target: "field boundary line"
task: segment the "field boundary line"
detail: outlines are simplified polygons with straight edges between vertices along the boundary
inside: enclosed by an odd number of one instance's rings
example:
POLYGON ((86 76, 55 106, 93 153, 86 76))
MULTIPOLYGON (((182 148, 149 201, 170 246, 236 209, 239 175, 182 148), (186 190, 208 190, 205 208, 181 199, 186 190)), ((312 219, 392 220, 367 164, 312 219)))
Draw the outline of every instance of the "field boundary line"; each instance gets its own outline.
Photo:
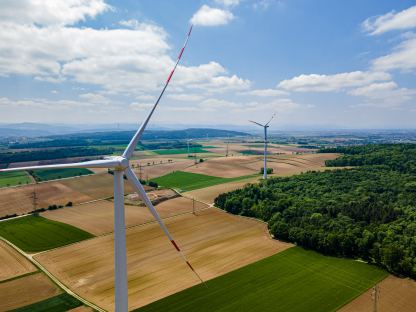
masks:
POLYGON ((38 270, 36 270, 32 272, 28 272, 20 275, 14 276, 10 278, 3 280, 0 281, 0 285, 1 284, 12 281, 18 279, 28 276, 36 274, 41 272, 41 271, 37 269, 38 270))
POLYGON ((34 260, 34 255, 29 254, 25 252, 18 247, 1 236, 0 235, 0 239, 13 248, 27 259, 33 264, 53 282, 59 288, 68 294, 74 297, 84 304, 100 312, 107 312, 107 311, 98 306, 77 294, 68 287, 57 278, 35 259, 34 260))

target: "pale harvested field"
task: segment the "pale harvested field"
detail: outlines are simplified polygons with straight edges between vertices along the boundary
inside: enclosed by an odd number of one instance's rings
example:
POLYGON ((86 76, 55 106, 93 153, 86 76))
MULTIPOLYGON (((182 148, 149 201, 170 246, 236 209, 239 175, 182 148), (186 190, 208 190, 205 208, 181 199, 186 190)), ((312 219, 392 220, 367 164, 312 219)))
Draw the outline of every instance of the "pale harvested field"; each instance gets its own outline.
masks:
POLYGON ((231 157, 222 157, 209 159, 204 162, 188 168, 182 171, 202 174, 221 177, 237 177, 257 173, 248 165, 254 162, 258 162, 258 157, 248 156, 235 156, 231 157))
MULTIPOLYGON (((225 157, 210 159, 204 162, 186 169, 184 171, 222 177, 236 177, 258 173, 261 167, 263 167, 263 156, 235 156, 231 157, 225 157)), ((310 170, 324 170, 325 160, 337 158, 339 154, 327 154, 314 154, 292 155, 283 155, 269 156, 268 161, 268 167, 274 169, 274 175, 280 176, 284 176, 296 174, 310 170)))
POLYGON ((6 243, 0 240, 0 282, 11 278, 31 272, 33 272, 37 270, 35 266, 34 266, 26 259, 6 243))
POLYGON ((18 308, 40 301, 44 300, 57 295, 61 293, 61 290, 56 287, 43 273, 39 273, 30 275, 3 283, 0 283, 0 311, 6 311, 18 308))
MULTIPOLYGON (((337 158, 338 154, 305 154, 303 155, 282 155, 270 157, 268 166, 274 169, 274 174, 270 176, 288 176, 311 170, 325 170, 330 168, 324 167, 325 160, 337 158)), ((211 172, 211 175, 225 176, 224 173, 229 177, 233 177, 236 172, 238 172, 237 176, 256 173, 263 164, 261 157, 255 156, 239 156, 233 157, 209 160, 202 164, 198 165, 198 168, 189 168, 187 171, 198 173, 206 173, 211 172), (217 165, 225 171, 215 171, 217 165), (217 160, 227 165, 217 164, 217 160), (234 165, 234 171, 232 170, 233 160, 235 160, 234 165), (205 164, 207 164, 205 168, 200 168, 205 164), (225 170, 228 165, 231 169, 225 170), (243 171, 249 169, 252 171, 243 171), (201 170, 196 172, 196 169, 201 170)), ((260 178, 260 176, 239 181, 231 182, 186 192, 183 195, 187 197, 194 198, 208 204, 212 204, 217 196, 220 194, 242 188, 249 183, 256 183, 260 178)))
POLYGON ((138 167, 139 163, 142 167, 141 172, 142 179, 151 179, 165 175, 174 171, 182 170, 194 164, 194 160, 186 159, 164 158, 156 158, 151 159, 145 159, 138 161, 133 161, 134 169, 135 172, 138 177, 140 176, 140 170, 138 167), (170 159, 173 161, 170 164, 168 161, 170 159), (148 162, 150 165, 148 166, 148 162))
POLYGON ((215 198, 220 194, 236 190, 242 188, 246 185, 250 183, 256 183, 259 179, 259 177, 251 178, 234 182, 232 182, 216 185, 209 187, 195 190, 183 193, 184 196, 191 198, 195 198, 195 199, 205 203, 210 204, 214 203, 215 198))
MULTIPOLYGON (((113 176, 105 173, 100 174, 41 183, 37 184, 11 188, 4 188, 0 189, 0 216, 17 213, 22 214, 27 213, 33 210, 33 191, 36 189, 38 208, 42 207, 46 208, 50 205, 64 205, 71 200, 74 204, 113 196, 113 176)), ((126 193, 133 191, 126 183, 125 188, 126 193)))
MULTIPOLYGON (((102 200, 100 201, 89 203, 67 208, 44 212, 41 216, 57 221, 66 223, 82 229, 95 235, 100 235, 113 232, 114 212, 113 201, 102 200)), ((192 211, 192 202, 189 198, 178 197, 159 203, 156 208, 161 217, 165 218, 192 211)), ((126 227, 137 225, 154 221, 154 218, 145 206, 141 206, 125 205, 125 212, 126 227)), ((196 209, 206 208, 201 203, 195 202, 196 209)))
MULTIPOLYGON (((379 283, 379 291, 378 312, 412 312, 416 311, 416 281, 409 279, 402 279, 391 275, 379 283)), ((339 312, 371 312, 374 308, 374 302, 372 299, 372 294, 373 290, 372 288, 340 309, 339 312)))
MULTIPOLYGON (((305 153, 310 153, 312 149, 299 148, 299 147, 287 145, 269 144, 268 147, 269 152, 274 153, 282 154, 305 153)), ((235 155, 239 154, 244 150, 254 150, 262 152, 264 147, 255 147, 252 145, 260 145, 263 143, 256 143, 252 142, 252 143, 247 142, 243 143, 236 143, 231 141, 228 146, 229 155, 233 154, 235 155)), ((215 148, 207 148, 208 151, 224 155, 226 152, 227 146, 226 141, 222 140, 213 140, 208 142, 200 142, 201 144, 209 146, 215 146, 215 148)))
MULTIPOLYGON (((188 256, 192 264, 205 280, 210 279, 269 256, 292 246, 293 245, 272 240, 269 236, 266 225, 257 221, 231 215, 214 208, 199 211, 196 215, 188 214, 166 219, 166 224, 177 242, 188 256)), ((194 285, 198 284, 198 280, 179 257, 156 223, 146 225, 134 227, 127 230, 127 250, 129 285, 129 308, 134 309, 194 285)), ((75 292, 105 309, 114 311, 113 286, 113 235, 106 235, 37 255, 36 259, 75 292)))

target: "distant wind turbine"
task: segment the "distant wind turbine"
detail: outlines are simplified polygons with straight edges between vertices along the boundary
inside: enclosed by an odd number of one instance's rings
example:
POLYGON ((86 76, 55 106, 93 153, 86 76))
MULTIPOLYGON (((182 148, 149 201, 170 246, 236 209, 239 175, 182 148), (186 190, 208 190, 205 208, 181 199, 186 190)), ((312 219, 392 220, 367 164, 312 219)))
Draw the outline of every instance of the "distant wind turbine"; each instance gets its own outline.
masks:
POLYGON ((175 64, 168 77, 160 94, 151 110, 135 134, 122 155, 106 157, 102 160, 97 160, 75 163, 34 166, 6 169, 0 169, 0 172, 5 172, 21 170, 49 169, 68 168, 105 168, 114 170, 114 239, 115 269, 115 308, 116 312, 124 312, 128 311, 128 295, 127 272, 126 245, 125 213, 124 206, 124 174, 128 181, 136 191, 162 229, 164 233, 185 262, 196 275, 202 283, 203 282, 201 278, 188 261, 170 234, 164 223, 146 193, 144 188, 131 168, 129 161, 148 123, 165 91, 172 77, 186 47, 192 31, 192 24, 186 36, 185 42, 178 56, 175 64))
POLYGON ((255 124, 264 128, 264 156, 263 179, 267 179, 267 147, 268 143, 267 136, 267 128, 268 128, 270 123, 275 116, 275 114, 273 114, 270 120, 264 125, 254 121, 249 120, 249 122, 251 122, 255 124))

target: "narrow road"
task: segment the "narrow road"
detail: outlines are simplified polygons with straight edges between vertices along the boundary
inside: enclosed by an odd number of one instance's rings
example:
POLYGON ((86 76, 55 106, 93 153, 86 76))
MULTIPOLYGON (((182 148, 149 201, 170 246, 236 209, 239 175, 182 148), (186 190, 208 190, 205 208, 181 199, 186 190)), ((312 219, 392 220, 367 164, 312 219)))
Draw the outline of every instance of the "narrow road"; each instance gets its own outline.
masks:
POLYGON ((65 292, 70 295, 74 297, 80 301, 85 305, 90 307, 95 310, 101 312, 106 312, 106 310, 105 310, 82 297, 75 293, 64 284, 61 282, 50 272, 41 264, 33 257, 37 254, 28 254, 12 243, 0 236, 0 240, 4 241, 6 243, 13 248, 32 263, 33 264, 45 274, 60 288, 65 292))

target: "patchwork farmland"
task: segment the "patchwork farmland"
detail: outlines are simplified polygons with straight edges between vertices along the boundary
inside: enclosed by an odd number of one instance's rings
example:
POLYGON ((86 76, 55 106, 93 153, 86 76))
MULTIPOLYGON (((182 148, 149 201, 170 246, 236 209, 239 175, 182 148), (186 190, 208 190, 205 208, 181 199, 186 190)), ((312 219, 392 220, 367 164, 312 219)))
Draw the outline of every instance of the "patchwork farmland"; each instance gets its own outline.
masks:
POLYGON ((140 311, 161 311, 168 310, 173 312, 200 311, 278 311, 298 312, 319 311, 323 312, 336 310, 387 276, 387 273, 373 266, 350 260, 326 257, 312 251, 307 251, 297 247, 294 247, 214 279, 207 282, 207 287, 198 285, 178 293, 142 308, 140 311))
MULTIPOLYGON (((207 280, 271 255, 290 247, 292 245, 272 240, 268 234, 266 225, 256 221, 233 216, 216 209, 210 208, 199 212, 195 215, 189 213, 166 219, 165 220, 170 231, 203 278, 207 280)), ((166 239, 157 224, 153 223, 127 229, 127 254, 129 275, 129 295, 130 309, 134 309, 194 285, 198 284, 198 280, 181 260, 175 251, 166 239)), ((112 295, 114 286, 113 263, 113 235, 109 234, 38 255, 34 258, 78 294, 108 310, 113 310, 114 299, 112 295)))
MULTIPOLYGON (((254 220, 233 216, 209 206, 219 194, 242 187, 248 183, 257 183, 260 177, 259 169, 263 164, 261 156, 241 156, 217 157, 214 150, 221 148, 220 144, 212 144, 215 148, 203 147, 213 152, 205 161, 197 164, 185 154, 160 155, 152 158, 144 154, 132 163, 137 175, 150 178, 161 186, 185 191, 183 198, 168 190, 150 191, 149 196, 155 201, 157 210, 199 274, 208 282, 209 290, 202 295, 198 280, 181 261, 156 224, 152 216, 127 185, 126 190, 126 215, 130 309, 142 308, 150 311, 164 309, 167 304, 172 310, 191 311, 205 300, 221 305, 227 311, 239 305, 247 307, 246 290, 236 285, 258 283, 258 292, 251 295, 261 298, 262 287, 267 287, 267 291, 275 291, 280 303, 290 311, 307 311, 306 307, 315 305, 324 307, 323 311, 331 311, 336 307, 340 307, 372 286, 387 274, 361 263, 358 268, 347 260, 340 262, 303 251, 289 253, 293 245, 273 240, 269 236, 266 225, 254 220), (318 267, 323 272, 322 265, 332 272, 338 282, 322 290, 322 296, 316 296, 313 287, 303 289, 302 294, 313 299, 303 301, 302 305, 296 304, 293 298, 277 291, 297 284, 288 278, 270 281, 266 276, 274 276, 274 271, 290 275, 294 267, 287 266, 287 261, 298 268, 298 274, 307 285, 325 284, 324 274, 318 274, 318 267), (232 287, 226 291, 235 293, 231 307, 224 303, 216 291, 217 287, 224 289, 224 284, 232 287), (256 270, 260 275, 253 275, 251 267, 258 265, 263 267, 265 272, 256 270), (303 261, 307 261, 317 266, 300 270, 303 261), (340 293, 327 303, 327 292, 340 293), (336 275, 340 267, 346 267, 345 276, 336 275), (289 254, 287 259, 276 257, 284 254, 289 254), (357 270, 361 272, 361 279, 357 279, 357 270), (199 299, 186 299, 197 295, 199 299), (349 284, 354 278, 356 285, 349 284), (271 261, 266 266, 263 261, 271 261)), ((0 234, 25 250, 34 253, 34 257, 47 271, 81 297, 107 310, 113 310, 113 227, 112 176, 102 170, 93 175, 36 184, 39 205, 73 202, 73 206, 41 212, 39 217, 27 217, 0 223, 0 234), (27 220, 41 221, 42 225, 35 231, 29 223, 29 230, 20 231, 20 225, 12 226, 22 234, 12 238, 10 226, 13 222, 22 223, 28 228, 27 220), (58 224, 59 235, 46 235, 51 229, 41 234, 46 224, 58 224)), ((274 169, 273 176, 286 176, 310 170, 326 170, 325 161, 336 158, 339 154, 293 154, 287 149, 280 154, 269 156, 269 166, 274 169)), ((11 303, 11 307, 18 308, 22 311, 41 310, 47 307, 86 309, 78 300, 68 295, 56 286, 49 288, 33 281, 33 287, 46 287, 44 295, 35 296, 30 300, 11 303)), ((26 278, 43 280, 44 275, 34 266, 6 244, 1 250, 6 284, 26 278)), ((33 185, 0 189, 0 196, 11 196, 3 205, 8 213, 19 211, 14 207, 10 210, 10 203, 20 197, 22 211, 33 210, 33 185)), ((269 311, 273 303, 266 300, 262 304, 263 311, 269 311)), ((1 297, 8 298, 16 293, 7 292, 1 297)), ((234 147, 240 151, 248 147, 242 145, 234 147)))

